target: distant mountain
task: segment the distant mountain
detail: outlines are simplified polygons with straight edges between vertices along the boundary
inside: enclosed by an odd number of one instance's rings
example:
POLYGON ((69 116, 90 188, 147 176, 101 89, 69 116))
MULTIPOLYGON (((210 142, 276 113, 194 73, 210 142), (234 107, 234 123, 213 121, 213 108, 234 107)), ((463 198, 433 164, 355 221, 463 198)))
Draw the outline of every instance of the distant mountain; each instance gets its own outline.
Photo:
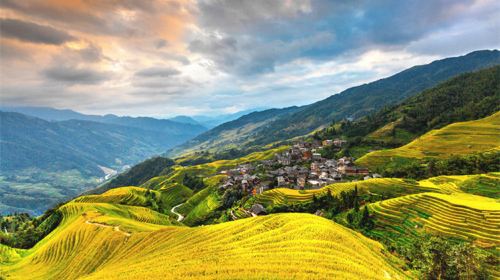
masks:
POLYGON ((57 109, 49 107, 43 107, 21 106, 0 106, 0 111, 9 112, 15 112, 30 116, 36 117, 42 119, 50 121, 62 121, 75 119, 82 120, 96 121, 102 116, 94 115, 88 115, 77 112, 72 110, 66 109, 57 109))
POLYGON ((200 150, 208 150, 220 147, 226 149, 236 148, 239 149, 241 145, 247 145, 247 141, 251 140, 250 136, 265 128, 269 124, 281 117, 289 115, 299 110, 299 108, 295 106, 281 109, 270 109, 251 113, 243 116, 233 121, 227 122, 201 134, 195 138, 175 148, 168 153, 172 155, 200 150))
POLYGON ((178 120, 185 120, 183 121, 177 121, 173 119, 159 119, 148 117, 139 117, 117 116, 112 114, 108 114, 103 116, 99 115, 89 115, 66 109, 58 109, 47 107, 26 107, 5 106, 0 107, 0 111, 11 112, 16 112, 27 115, 50 121, 82 120, 105 123, 122 125, 171 134, 176 137, 187 139, 195 136, 206 130, 206 128, 193 120, 190 122, 185 119, 189 117, 178 118, 178 120))
POLYGON ((195 120, 191 117, 187 116, 184 116, 180 115, 182 116, 178 116, 171 118, 169 118, 169 120, 180 123, 183 123, 196 125, 200 125, 200 123, 195 120))
POLYGON ((387 78, 370 83, 348 89, 321 101, 308 105, 283 111, 278 110, 273 114, 269 114, 268 110, 251 114, 253 119, 260 120, 253 123, 245 121, 246 116, 232 122, 218 126, 204 133, 175 149, 174 154, 203 150, 221 150, 227 145, 240 148, 246 148, 268 144, 277 141, 287 139, 306 134, 331 123, 346 118, 359 118, 389 105, 396 104, 413 95, 463 73, 475 71, 500 64, 500 50, 484 50, 470 53, 464 56, 442 59, 425 65, 415 66, 387 78))
POLYGON ((4 213, 20 211, 38 214, 55 203, 75 195, 98 184, 97 178, 113 173, 127 165, 132 165, 154 155, 160 154, 195 135, 204 128, 200 126, 146 118, 99 117, 108 122, 100 122, 81 120, 49 121, 17 113, 0 111, 0 212, 4 213))
POLYGON ((1 123, 0 132, 1 137, 0 144, 1 149, 0 168, 1 173, 29 168, 37 168, 52 171, 61 171, 71 169, 77 169, 84 173, 91 175, 99 175, 104 174, 98 166, 113 167, 128 164, 132 164, 142 160, 152 155, 160 153, 181 141, 175 137, 169 137, 156 131, 135 127, 78 120, 73 120, 57 122, 51 122, 17 113, 0 112, 0 119, 1 123))
POLYGON ((168 136, 174 138, 176 142, 181 142, 191 138, 207 130, 205 127, 199 124, 193 124, 177 122, 166 119, 159 119, 148 117, 120 117, 112 115, 105 115, 98 120, 104 123, 121 125, 125 126, 134 127, 155 132, 164 133, 163 137, 168 136))
POLYGON ((208 128, 212 128, 224 123, 232 121, 250 113, 258 111, 262 111, 270 108, 262 108, 258 107, 260 108, 256 108, 235 112, 237 113, 228 114, 216 115, 212 116, 208 115, 198 115, 190 117, 192 118, 197 122, 208 128))

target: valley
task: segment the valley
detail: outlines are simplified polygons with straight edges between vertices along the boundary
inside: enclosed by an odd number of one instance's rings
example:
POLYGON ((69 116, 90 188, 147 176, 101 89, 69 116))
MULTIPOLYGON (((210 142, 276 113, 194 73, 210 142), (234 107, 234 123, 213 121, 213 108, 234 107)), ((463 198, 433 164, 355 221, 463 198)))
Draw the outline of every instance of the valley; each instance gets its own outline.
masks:
MULTIPOLYGON (((19 203, 16 209, 31 210, 46 195, 64 202, 37 216, 18 213, 2 216, 0 220, 0 278, 9 279, 86 279, 315 279, 492 279, 500 277, 498 266, 498 247, 500 243, 500 156, 500 66, 487 67, 493 61, 475 52, 475 63, 455 58, 413 68, 381 81, 348 90, 333 99, 366 97, 372 108, 355 105, 356 110, 340 106, 313 105, 255 112, 216 127, 177 147, 178 157, 155 156, 139 163, 90 190, 85 183, 68 180, 75 188, 74 192, 45 193, 47 186, 17 186, 16 190, 2 189, 4 198, 12 201, 16 195, 28 202, 19 203), (363 87, 378 89, 410 82, 417 83, 414 87, 402 89, 397 99, 381 105, 379 97, 361 94, 363 87), (316 106, 329 108, 332 118, 319 114, 315 115, 321 122, 307 122, 308 109, 316 106), (286 118, 301 125, 275 134, 274 128, 289 125, 282 121, 286 118), (469 65, 462 72, 455 69, 457 61, 469 65), (422 77, 434 77, 421 83, 415 78, 421 70, 422 77), (293 121, 297 114, 302 114, 305 122, 293 121), (260 139, 263 130, 269 138, 260 139)), ((97 158, 94 149, 82 158, 82 165, 91 175, 93 164, 106 160, 106 153, 97 158)), ((82 127, 83 148, 96 148, 91 142, 107 135, 104 131, 89 139, 82 127)), ((111 132, 110 139, 104 141, 116 149, 120 141, 129 142, 111 132)), ((140 158, 141 145, 125 151, 125 156, 140 158)), ((114 155, 110 155, 99 171, 111 169, 114 155)), ((145 134, 131 142, 138 144, 151 139, 145 134)), ((35 120, 54 129, 59 123, 35 120)), ((72 158, 64 158, 63 162, 72 166, 78 163, 72 158)), ((105 125, 78 121, 83 127, 105 125)), ((16 142, 3 138, 7 145, 15 146, 16 142)), ((150 131, 153 137, 163 137, 162 133, 150 131)), ((40 159, 47 158, 44 149, 40 149, 40 159)), ((64 151, 66 142, 61 140, 59 150, 64 151)), ((13 179, 4 175, 0 184, 13 179)), ((44 139, 45 129, 36 136, 44 139)), ((2 166, 16 167, 11 161, 2 166)), ((131 158, 121 163, 134 163, 131 158)), ((13 209, 2 205, 5 212, 13 209)))

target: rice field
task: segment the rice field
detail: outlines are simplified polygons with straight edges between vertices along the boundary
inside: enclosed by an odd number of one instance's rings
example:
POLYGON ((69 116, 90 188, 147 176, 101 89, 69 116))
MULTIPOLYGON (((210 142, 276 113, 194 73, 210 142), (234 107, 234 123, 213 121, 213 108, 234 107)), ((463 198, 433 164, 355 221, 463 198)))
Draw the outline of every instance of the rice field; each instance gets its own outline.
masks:
POLYGON ((70 203, 64 210, 64 223, 32 249, 22 251, 23 257, 12 258, 8 263, 0 264, 1 274, 11 279, 40 279, 246 279, 404 279, 409 277, 395 267, 391 255, 385 255, 381 245, 361 235, 323 218, 308 214, 279 214, 195 228, 157 225, 157 229, 151 231, 149 222, 154 215, 128 205, 116 211, 131 211, 142 217, 132 221, 138 224, 134 231, 124 227, 124 220, 118 221, 112 226, 106 226, 106 220, 96 220, 102 216, 112 217, 117 213, 107 205, 93 205, 86 203, 70 203))
POLYGON ((392 178, 377 178, 355 182, 335 183, 319 189, 311 190, 298 190, 286 188, 278 188, 266 191, 263 193, 257 196, 255 201, 264 205, 264 206, 306 202, 312 201, 314 194, 316 196, 325 194, 329 189, 333 196, 338 195, 343 191, 348 191, 353 190, 357 185, 359 194, 369 194, 388 197, 394 197, 408 194, 432 191, 440 191, 438 186, 432 185, 422 185, 417 181, 392 178))
POLYGON ((188 199, 192 195, 193 191, 181 184, 175 183, 163 184, 159 190, 149 190, 150 194, 149 199, 146 195, 147 189, 140 187, 122 187, 109 190, 102 194, 98 195, 88 195, 79 197, 74 200, 76 202, 99 203, 107 203, 127 205, 138 206, 147 206, 148 202, 154 197, 156 201, 161 201, 163 207, 170 208, 188 199))
POLYGON ((452 155, 461 155, 500 149, 500 111, 490 116, 482 119, 471 121, 454 123, 440 129, 433 130, 425 134, 404 146, 398 148, 376 151, 367 154, 356 161, 357 164, 371 168, 393 162, 402 161, 406 159, 441 158, 446 158, 452 155))
POLYGON ((373 203, 368 206, 375 218, 378 232, 385 237, 409 236, 422 231, 441 234, 470 241, 482 247, 490 248, 500 245, 500 204, 495 199, 464 193, 441 194, 437 193, 422 193, 409 195, 373 203))
POLYGON ((438 189, 443 193, 464 192, 484 196, 498 199, 500 196, 500 172, 491 172, 491 173, 472 175, 453 175, 433 177, 428 179, 419 181, 420 185, 438 189))

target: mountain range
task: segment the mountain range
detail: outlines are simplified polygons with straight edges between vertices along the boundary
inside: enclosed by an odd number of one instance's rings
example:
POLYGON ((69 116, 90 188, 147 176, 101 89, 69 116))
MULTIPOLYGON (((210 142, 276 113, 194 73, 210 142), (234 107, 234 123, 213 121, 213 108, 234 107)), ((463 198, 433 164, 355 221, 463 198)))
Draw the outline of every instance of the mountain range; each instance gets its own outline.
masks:
MULTIPOLYGON (((97 185, 104 177, 108 177, 151 156, 163 153, 168 149, 189 139, 206 130, 206 128, 198 124, 189 124, 151 118, 118 117, 113 115, 99 116, 86 115, 68 110, 58 110, 50 108, 25 108, 17 110, 44 118, 43 119, 15 112, 0 112, 0 212, 20 212, 41 213, 49 206, 76 195, 97 185)), ((15 111, 16 107, 3 110, 15 111)))
POLYGON ((477 70, 500 64, 500 50, 483 50, 473 52, 463 56, 441 59, 425 65, 414 66, 392 76, 369 83, 347 89, 315 103, 299 107, 266 110, 246 115, 238 119, 218 126, 173 149, 169 155, 187 154, 198 151, 219 151, 229 148, 247 149, 252 147, 265 145, 274 142, 306 134, 345 118, 354 119, 367 115, 383 107, 399 103, 406 98, 460 74, 477 70))

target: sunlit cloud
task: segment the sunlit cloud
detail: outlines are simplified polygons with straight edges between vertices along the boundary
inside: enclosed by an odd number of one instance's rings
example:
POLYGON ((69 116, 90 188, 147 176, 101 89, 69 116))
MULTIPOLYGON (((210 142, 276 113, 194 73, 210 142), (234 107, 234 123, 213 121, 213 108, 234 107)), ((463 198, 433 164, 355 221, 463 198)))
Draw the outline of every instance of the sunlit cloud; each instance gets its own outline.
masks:
POLYGON ((386 1, 316 1, 303 0, 269 1, 194 0, 142 1, 57 0, 37 1, 1 0, 0 5, 0 39, 1 103, 16 105, 47 106, 76 109, 85 113, 162 116, 225 113, 257 107, 281 107, 311 103, 352 86, 388 76, 409 67, 451 55, 461 55, 474 50, 500 47, 498 33, 500 4, 494 0, 386 1))

